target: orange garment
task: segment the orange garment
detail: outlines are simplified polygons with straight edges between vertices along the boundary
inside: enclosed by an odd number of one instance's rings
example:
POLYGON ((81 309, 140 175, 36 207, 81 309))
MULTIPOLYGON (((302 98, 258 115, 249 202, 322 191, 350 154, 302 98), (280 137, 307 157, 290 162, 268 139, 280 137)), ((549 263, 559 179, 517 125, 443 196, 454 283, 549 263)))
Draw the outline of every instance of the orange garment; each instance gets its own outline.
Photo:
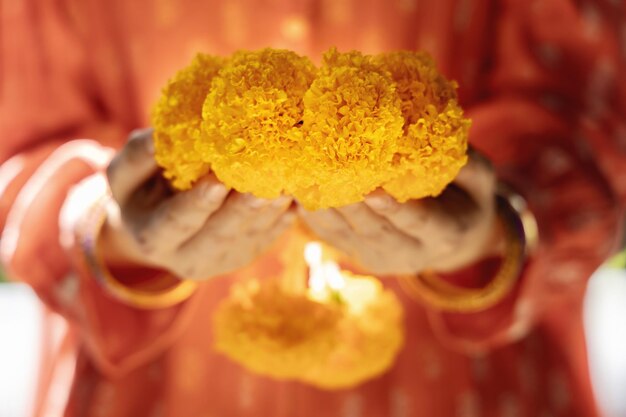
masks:
MULTIPOLYGON (((614 249, 619 238, 626 187, 626 45, 623 1, 515 0, 361 0, 233 0, 229 1, 121 0, 3 1, 0 12, 0 219, 4 226, 1 257, 12 278, 30 284, 52 311, 62 314, 70 325, 64 350, 49 349, 35 415, 54 415, 53 407, 65 408, 65 416, 165 417, 292 416, 591 417, 597 415, 588 373, 581 310, 587 278, 614 249), (60 244, 59 211, 71 186, 103 167, 106 147, 121 147, 129 130, 146 125, 150 108, 167 77, 187 63, 196 51, 225 55, 238 48, 285 47, 317 59, 330 45, 372 53, 390 49, 424 49, 431 52, 446 75, 459 81, 461 100, 473 122, 471 142, 495 161, 499 175, 527 197, 539 223, 542 244, 530 260, 516 290, 496 307, 477 314, 443 314, 415 302, 398 290, 406 311, 407 342, 394 367, 383 376, 350 390, 327 392, 296 383, 278 382, 251 374, 212 351, 210 317, 216 303, 224 296, 231 279, 217 279, 204 283, 193 297, 179 306, 157 311, 142 311, 116 302, 85 271, 72 266, 75 260, 60 244), (71 357, 77 355, 74 379, 66 405, 51 381, 62 381, 71 357)), ((252 266, 260 272, 280 268, 276 257, 277 250, 252 266)), ((467 273, 482 277, 479 265, 467 273)))

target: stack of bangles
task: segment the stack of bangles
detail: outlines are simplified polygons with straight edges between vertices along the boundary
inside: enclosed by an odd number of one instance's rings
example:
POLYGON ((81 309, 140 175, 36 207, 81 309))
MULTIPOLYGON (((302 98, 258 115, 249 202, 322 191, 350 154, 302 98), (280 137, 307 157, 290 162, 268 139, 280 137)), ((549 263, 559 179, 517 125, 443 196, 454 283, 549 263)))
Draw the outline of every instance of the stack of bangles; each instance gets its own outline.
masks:
POLYGON ((161 309, 176 305, 186 300, 195 292, 197 285, 196 281, 175 279, 171 273, 164 272, 151 279, 150 287, 160 289, 154 290, 143 288, 132 288, 124 284, 114 277, 108 269, 98 248, 98 237, 103 226, 107 220, 108 212, 115 203, 110 195, 106 194, 98 199, 82 220, 76 231, 76 235, 87 266, 97 281, 105 290, 109 294, 119 301, 127 305, 143 309, 161 309))
POLYGON ((518 279, 527 255, 534 249, 538 241, 538 230, 536 220, 528 208, 524 199, 504 185, 500 185, 498 193, 496 197, 497 217, 504 231, 505 243, 504 254, 498 271, 488 284, 482 288, 476 289, 466 288, 455 285, 439 277, 435 272, 425 271, 417 275, 399 277, 399 284, 409 296, 438 310, 447 312, 468 313, 485 310, 493 306, 503 299, 514 287, 518 279))

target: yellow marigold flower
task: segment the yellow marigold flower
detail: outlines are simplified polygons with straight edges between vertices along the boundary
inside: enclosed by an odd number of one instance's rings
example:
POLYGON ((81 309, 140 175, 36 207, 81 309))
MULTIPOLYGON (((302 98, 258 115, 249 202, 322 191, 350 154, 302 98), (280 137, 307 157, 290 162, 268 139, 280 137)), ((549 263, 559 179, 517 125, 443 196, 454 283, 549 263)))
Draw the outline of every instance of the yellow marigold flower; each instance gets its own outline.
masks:
POLYGON ((266 281, 260 284, 257 280, 235 286, 229 297, 219 306, 214 317, 214 330, 217 350, 248 369, 261 374, 281 379, 297 379, 307 370, 318 365, 328 356, 337 341, 336 328, 341 316, 340 310, 332 304, 321 303, 308 299, 305 294, 299 295, 288 294, 282 290, 277 281, 266 281))
POLYGON ((326 389, 339 389, 355 386, 381 374, 391 367, 404 342, 403 315, 402 306, 393 292, 384 289, 380 281, 372 277, 353 276, 343 271, 346 282, 345 288, 314 297, 306 294, 291 294, 284 291, 276 280, 254 281, 236 285, 228 298, 219 306, 214 318, 214 326, 216 349, 247 369, 260 374, 280 379, 297 380, 326 389))
POLYGON ((243 51, 235 53, 213 81, 212 87, 205 101, 202 114, 205 139, 196 144, 196 149, 204 159, 210 161, 217 177, 226 184, 241 192, 250 192, 260 197, 271 198, 279 196, 291 182, 294 149, 300 146, 303 140, 300 127, 303 113, 303 97, 315 77, 316 69, 309 59, 285 50, 268 49, 253 52, 243 51))
POLYGON ((428 105, 434 105, 438 112, 442 111, 450 100, 456 100, 456 83, 449 81, 437 70, 435 62, 430 55, 424 52, 402 51, 398 51, 376 55, 373 60, 389 71, 397 87, 396 91, 402 101, 402 112, 405 119, 405 132, 413 124, 426 115, 428 105))
MULTIPOLYGON (((354 278, 347 277, 345 291, 349 291, 351 287, 357 287, 361 284, 367 284, 376 288, 374 297, 356 312, 348 312, 338 326, 337 333, 338 340, 333 350, 326 358, 324 363, 312 368, 301 376, 300 380, 325 389, 339 389, 348 388, 358 385, 383 373, 391 367, 404 342, 403 309, 400 302, 392 291, 384 290, 379 281, 373 278, 364 277, 354 278)), ((347 293, 343 300, 349 311, 351 305, 351 301, 347 293)))
POLYGON ((165 176, 172 181, 173 186, 178 189, 189 189, 195 180, 207 173, 210 167, 194 150, 195 142, 200 139, 201 115, 202 106, 210 89, 211 82, 225 61, 221 58, 198 53, 190 65, 177 73, 168 83, 163 90, 162 94, 152 113, 152 124, 154 128, 155 157, 158 164, 163 167, 165 176))
POLYGON ((388 72, 371 58, 358 52, 340 53, 334 48, 324 55, 324 61, 316 79, 304 96, 304 113, 302 130, 305 136, 302 152, 297 156, 295 188, 288 189, 305 208, 314 209, 339 206, 361 201, 365 195, 378 187, 389 176, 388 166, 397 150, 397 143, 402 134, 403 120, 400 101, 395 85, 388 72))
POLYGON ((424 53, 396 52, 371 57, 358 52, 340 53, 334 48, 325 54, 323 64, 319 70, 306 58, 285 50, 264 49, 256 52, 239 51, 226 61, 201 54, 167 85, 154 112, 156 158, 175 188, 186 189, 211 168, 222 182, 240 192, 249 192, 261 197, 272 198, 284 193, 294 196, 307 209, 335 207, 361 201, 366 194, 380 186, 400 201, 438 195, 465 164, 469 124, 457 102, 456 84, 447 80, 438 72, 432 59, 424 53))
POLYGON ((457 100, 456 83, 447 80, 437 71, 435 63, 428 54, 417 52, 402 51, 378 55, 375 60, 390 72, 397 86, 397 91, 402 103, 402 112, 405 120, 404 134, 398 142, 398 150, 394 157, 392 168, 394 178, 384 184, 383 188, 401 202, 428 196, 436 196, 455 178, 462 166, 466 163, 467 139, 470 122, 465 118, 457 100))

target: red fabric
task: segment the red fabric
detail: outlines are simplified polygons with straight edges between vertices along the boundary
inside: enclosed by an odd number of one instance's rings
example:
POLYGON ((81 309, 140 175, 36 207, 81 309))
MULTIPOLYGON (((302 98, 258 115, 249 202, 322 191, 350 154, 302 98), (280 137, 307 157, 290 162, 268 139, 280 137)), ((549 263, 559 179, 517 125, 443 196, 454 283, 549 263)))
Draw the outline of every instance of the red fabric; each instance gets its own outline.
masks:
MULTIPOLYGON (((67 318, 79 336, 72 346, 79 351, 75 379, 65 416, 386 416, 596 416, 587 367, 580 306, 588 277, 614 249, 619 236, 626 186, 626 84, 620 75, 625 73, 624 4, 616 1, 520 0, 438 0, 356 1, 287 0, 175 1, 21 0, 0 4, 0 162, 15 157, 0 168, 0 219, 7 219, 1 246, 5 266, 13 278, 31 284, 46 303, 67 318), (296 384, 272 381, 247 373, 211 350, 211 311, 225 293, 230 280, 220 279, 202 285, 196 296, 180 306, 160 311, 140 311, 116 302, 64 253, 59 242, 58 212, 71 186, 94 171, 83 156, 51 153, 61 143, 88 136, 107 146, 119 147, 130 129, 147 125, 149 110, 165 80, 199 51, 224 55, 240 48, 287 47, 316 58, 330 46, 372 52, 393 49, 425 49, 431 52, 445 73, 459 82, 462 101, 473 121, 470 141, 494 161, 499 174, 525 195, 540 224, 541 243, 514 292, 493 309, 475 314, 442 314, 415 303, 398 290, 407 311, 407 343, 392 371, 353 390, 331 393, 296 384)), ((275 252, 240 274, 265 273, 280 268, 275 252)), ((42 389, 37 408, 38 416, 50 409, 52 391, 42 389)))

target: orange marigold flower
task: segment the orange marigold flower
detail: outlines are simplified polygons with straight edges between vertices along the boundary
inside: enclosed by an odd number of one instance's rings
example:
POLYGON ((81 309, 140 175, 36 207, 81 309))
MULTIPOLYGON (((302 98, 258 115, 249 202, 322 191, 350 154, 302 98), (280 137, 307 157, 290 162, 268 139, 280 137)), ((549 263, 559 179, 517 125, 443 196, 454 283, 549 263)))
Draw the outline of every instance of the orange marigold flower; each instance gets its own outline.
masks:
POLYGON ((337 342, 336 328, 341 316, 340 308, 332 304, 321 303, 308 299, 305 294, 299 295, 286 293, 275 279, 263 282, 253 281, 236 285, 228 298, 220 304, 214 316, 214 326, 216 349, 251 371, 276 378, 285 379, 297 379, 308 369, 318 366, 329 354, 337 342))
POLYGON ((335 207, 361 201, 366 194, 381 186, 399 201, 438 195, 454 178, 466 162, 467 139, 470 122, 464 116, 456 97, 456 84, 445 79, 437 70, 433 60, 425 53, 399 52, 370 56, 356 52, 340 53, 334 48, 327 53, 319 70, 306 58, 289 51, 268 49, 253 52, 239 51, 226 61, 201 54, 167 85, 154 111, 156 158, 175 188, 186 189, 211 168, 222 182, 240 192, 249 192, 259 197, 274 198, 281 194, 293 195, 306 209, 335 207))
POLYGON ((324 54, 324 61, 317 77, 304 97, 304 113, 302 129, 305 135, 302 153, 298 157, 296 187, 290 191, 305 208, 314 209, 340 206, 361 201, 365 195, 377 188, 388 176, 388 167, 397 149, 398 140, 402 134, 403 120, 395 84, 387 71, 370 57, 357 52, 339 53, 335 48, 324 54))
POLYGON ((384 289, 379 281, 371 277, 353 277, 344 271, 347 282, 344 289, 329 294, 327 299, 319 299, 306 294, 294 294, 285 292, 276 280, 267 280, 260 283, 255 280, 235 285, 229 297, 221 303, 214 316, 214 329, 216 349, 250 371, 280 379, 297 380, 326 389, 339 389, 355 386, 381 374, 391 367, 404 341, 403 316, 402 306, 393 292, 384 289))
POLYGON ((350 312, 350 299, 343 300, 346 305, 347 312, 338 326, 337 335, 338 340, 330 354, 326 357, 324 362, 315 367, 311 368, 301 376, 301 380, 325 389, 343 389, 356 386, 385 372, 392 366, 404 343, 404 317, 402 305, 393 292, 384 289, 378 280, 366 277, 348 278, 345 290, 349 291, 350 286, 357 286, 361 283, 376 284, 376 296, 366 304, 359 312, 350 312))
POLYGON ((210 89, 211 82, 225 61, 221 58, 198 53, 189 66, 179 71, 168 83, 163 90, 161 96, 152 113, 152 123, 154 130, 155 157, 158 164, 164 168, 164 174, 177 189, 189 189, 193 182, 204 175, 209 171, 210 165, 195 150, 195 143, 201 139, 201 114, 203 104, 210 89))
POLYGON ((226 184, 241 192, 249 192, 264 198, 278 197, 292 181, 291 171, 293 155, 302 142, 302 132, 300 128, 303 112, 302 98, 315 77, 316 69, 311 61, 290 51, 269 49, 254 52, 242 51, 235 53, 214 80, 202 111, 204 139, 196 144, 196 149, 205 159, 210 161, 217 177, 226 184))
POLYGON ((466 162, 467 140, 470 121, 463 117, 463 112, 457 101, 456 83, 447 80, 437 71, 435 63, 429 55, 421 52, 402 51, 378 55, 375 59, 390 72, 397 86, 397 91, 402 103, 402 112, 405 120, 404 133, 398 142, 398 149, 394 157, 391 170, 394 178, 384 184, 383 188, 400 202, 430 196, 436 196, 455 178, 461 168, 466 162))

